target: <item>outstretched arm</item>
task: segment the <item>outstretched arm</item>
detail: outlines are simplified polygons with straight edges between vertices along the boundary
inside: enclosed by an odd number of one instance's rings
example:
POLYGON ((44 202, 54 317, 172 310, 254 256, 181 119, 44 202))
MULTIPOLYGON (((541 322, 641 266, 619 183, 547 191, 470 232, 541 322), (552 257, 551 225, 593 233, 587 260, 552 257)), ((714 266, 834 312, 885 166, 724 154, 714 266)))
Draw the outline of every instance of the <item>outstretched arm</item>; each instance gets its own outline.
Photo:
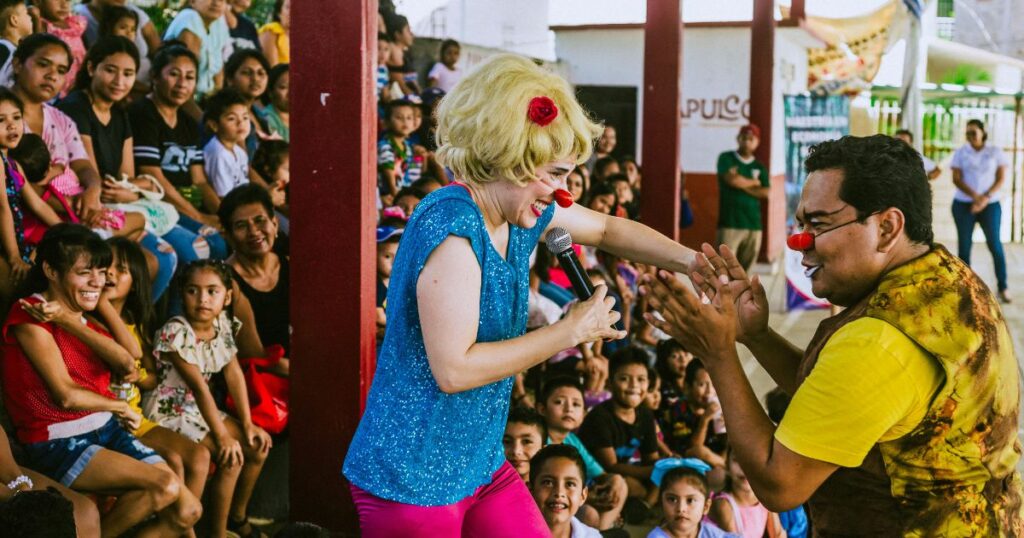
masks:
POLYGON ((567 208, 557 208, 548 229, 561 226, 571 234, 573 242, 597 247, 603 250, 634 262, 656 265, 661 268, 683 273, 688 273, 693 266, 697 252, 678 243, 647 226, 631 220, 609 216, 586 208, 576 203, 567 208))

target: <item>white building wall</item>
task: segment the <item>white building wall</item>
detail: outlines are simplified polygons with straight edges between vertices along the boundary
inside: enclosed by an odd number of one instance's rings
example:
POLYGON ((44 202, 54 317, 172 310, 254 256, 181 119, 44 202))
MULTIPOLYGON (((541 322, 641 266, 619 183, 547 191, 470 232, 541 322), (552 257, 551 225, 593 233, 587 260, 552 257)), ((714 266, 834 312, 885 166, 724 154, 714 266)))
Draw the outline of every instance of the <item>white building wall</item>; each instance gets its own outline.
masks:
MULTIPOLYGON (((686 172, 710 173, 715 171, 718 154, 735 146, 738 129, 749 121, 750 29, 742 27, 712 28, 691 28, 684 30, 681 109, 682 121, 682 166, 686 172)), ((556 55, 571 83, 578 85, 634 86, 638 88, 638 137, 642 132, 643 30, 639 28, 624 29, 601 29, 561 30, 556 33, 556 55)), ((771 128, 773 135, 773 174, 784 173, 784 154, 782 126, 782 95, 806 92, 807 67, 805 46, 791 39, 799 29, 780 29, 776 34, 776 71, 773 95, 773 126, 761 126, 762 130, 771 128)))
POLYGON ((553 60, 552 34, 548 27, 549 0, 504 0, 500 2, 460 0, 451 0, 418 23, 413 29, 417 35, 439 38, 448 38, 483 47, 500 49, 546 60, 553 60))

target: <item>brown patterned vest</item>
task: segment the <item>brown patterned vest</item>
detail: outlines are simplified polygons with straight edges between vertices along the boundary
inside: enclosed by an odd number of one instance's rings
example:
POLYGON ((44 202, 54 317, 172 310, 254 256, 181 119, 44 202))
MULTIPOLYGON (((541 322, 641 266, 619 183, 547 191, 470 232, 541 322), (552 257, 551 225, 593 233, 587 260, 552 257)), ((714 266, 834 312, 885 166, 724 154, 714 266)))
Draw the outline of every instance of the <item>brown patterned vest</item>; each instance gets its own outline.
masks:
POLYGON ((1024 536, 1020 478, 1015 469, 1022 450, 1016 433, 1020 393, 1017 361, 1004 318, 990 291, 966 265, 937 245, 929 253, 887 273, 876 289, 858 304, 822 322, 807 349, 798 372, 798 384, 808 377, 828 339, 846 324, 865 316, 891 323, 939 362, 946 376, 921 423, 909 433, 897 439, 875 444, 859 468, 839 468, 815 493, 808 502, 816 536, 983 537, 1024 536))

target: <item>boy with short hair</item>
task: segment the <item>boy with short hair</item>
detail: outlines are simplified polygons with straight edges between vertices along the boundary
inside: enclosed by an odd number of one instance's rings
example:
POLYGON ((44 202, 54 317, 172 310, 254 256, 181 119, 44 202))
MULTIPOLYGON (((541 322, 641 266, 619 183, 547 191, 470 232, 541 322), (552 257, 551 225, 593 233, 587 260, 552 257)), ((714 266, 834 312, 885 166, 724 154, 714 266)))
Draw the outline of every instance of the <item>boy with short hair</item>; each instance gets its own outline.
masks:
POLYGON ((32 20, 24 0, 0 0, 0 86, 9 87, 13 84, 13 72, 12 63, 14 52, 22 39, 33 33, 32 20))
POLYGON ((410 185, 421 176, 421 165, 416 161, 412 145, 407 138, 415 129, 415 113, 416 105, 406 100, 397 100, 389 103, 386 109, 386 132, 378 143, 378 179, 381 196, 385 206, 390 206, 400 189, 410 185))
POLYGON ((510 411, 502 441, 507 461, 513 466, 524 482, 529 483, 530 467, 530 459, 543 447, 547 434, 544 418, 532 408, 519 406, 514 408, 510 411))
POLYGON ((646 498, 648 507, 656 500, 657 490, 649 480, 653 466, 659 457, 654 416, 643 404, 649 385, 647 356, 644 351, 635 347, 628 347, 618 351, 612 356, 610 370, 610 385, 612 398, 592 408, 579 431, 579 437, 605 470, 623 475, 626 479, 631 497, 646 498))
POLYGON ((218 197, 222 198, 234 189, 249 182, 249 162, 244 142, 249 133, 250 125, 249 107, 244 97, 235 90, 226 89, 218 92, 207 100, 204 120, 207 130, 215 134, 204 147, 205 172, 209 183, 218 197))
POLYGON ((530 460, 529 486, 553 538, 601 538, 601 532, 582 523, 574 516, 586 500, 588 493, 585 465, 579 452, 573 446, 561 444, 545 446, 530 460))
POLYGON ((603 467, 593 458, 577 435, 572 432, 582 425, 584 418, 584 407, 583 388, 577 380, 567 375, 552 377, 544 385, 536 405, 538 413, 544 418, 547 429, 549 444, 565 444, 575 447, 584 461, 587 475, 592 479, 606 473, 603 467))
POLYGON ((582 507, 581 519, 600 529, 611 528, 620 516, 624 504, 628 495, 628 487, 625 481, 620 475, 606 473, 601 464, 596 461, 573 431, 583 423, 584 415, 584 399, 583 388, 579 381, 571 376, 564 375, 553 377, 545 383, 536 406, 539 413, 544 417, 548 433, 547 444, 564 444, 575 448, 583 462, 586 473, 592 486, 591 505, 582 507))

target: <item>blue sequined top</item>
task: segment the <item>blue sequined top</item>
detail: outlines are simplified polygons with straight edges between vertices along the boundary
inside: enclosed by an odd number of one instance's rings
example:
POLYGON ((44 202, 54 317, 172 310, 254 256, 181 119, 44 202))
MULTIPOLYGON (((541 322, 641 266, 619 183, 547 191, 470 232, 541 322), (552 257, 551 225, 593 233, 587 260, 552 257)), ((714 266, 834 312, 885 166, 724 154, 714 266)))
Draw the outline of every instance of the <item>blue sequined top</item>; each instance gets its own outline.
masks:
POLYGON ((477 488, 488 483, 504 461, 501 440, 506 422, 512 383, 512 377, 463 392, 449 395, 441 391, 429 367, 422 336, 416 298, 416 282, 430 253, 450 235, 468 238, 482 270, 478 342, 505 340, 525 334, 528 307, 529 257, 554 214, 555 204, 550 205, 531 230, 510 225, 507 261, 499 255, 489 237, 482 214, 464 187, 449 186, 429 194, 417 207, 401 239, 394 263, 387 298, 387 326, 365 412, 353 438, 344 465, 343 474, 356 486, 382 499, 423 506, 449 505, 473 494, 477 488))

